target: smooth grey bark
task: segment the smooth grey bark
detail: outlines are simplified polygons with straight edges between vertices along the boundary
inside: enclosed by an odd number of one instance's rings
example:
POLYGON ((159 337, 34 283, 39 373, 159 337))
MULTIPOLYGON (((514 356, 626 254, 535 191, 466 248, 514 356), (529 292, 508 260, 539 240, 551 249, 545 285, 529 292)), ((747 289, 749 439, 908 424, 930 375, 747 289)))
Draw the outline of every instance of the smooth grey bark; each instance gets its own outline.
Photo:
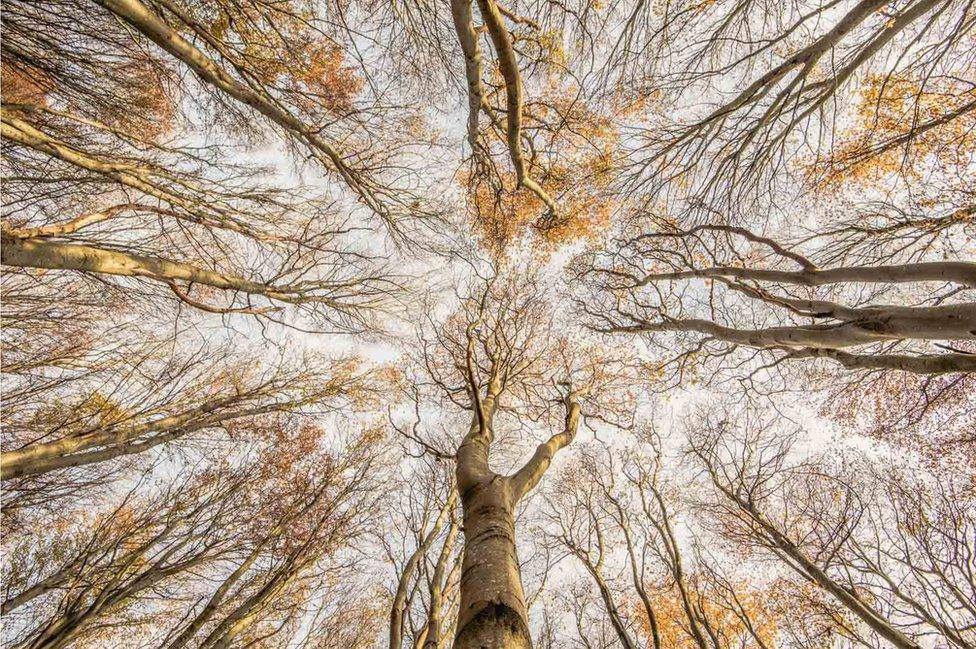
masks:
POLYGON ((215 426, 227 421, 274 412, 284 412, 302 405, 306 400, 285 401, 230 411, 216 409, 234 402, 236 397, 220 400, 213 400, 180 414, 162 418, 152 422, 128 427, 97 431, 51 442, 31 444, 22 448, 0 453, 0 475, 4 481, 66 468, 84 466, 140 453, 193 432, 215 426))
POLYGON ((444 614, 444 595, 445 579, 450 580, 450 575, 447 571, 447 566, 453 553, 454 546, 460 531, 460 525, 458 520, 452 516, 452 521, 433 573, 429 592, 430 596, 430 609, 423 642, 423 649, 439 649, 443 641, 443 631, 442 627, 444 614))
POLYGON ((80 244, 71 244, 35 239, 12 239, 4 240, 0 259, 3 265, 18 267, 77 271, 111 275, 143 278, 171 285, 177 281, 208 285, 219 289, 243 292, 282 302, 297 303, 303 301, 302 291, 285 286, 279 287, 173 260, 80 244))
MULTIPOLYGON (((516 176, 518 186, 529 189, 555 214, 557 210, 556 202, 529 174, 522 150, 522 124, 523 88, 515 51, 508 28, 505 24, 502 10, 494 0, 477 0, 480 12, 490 39, 498 57, 498 67, 504 81, 506 98, 506 143, 516 176)), ((478 44, 478 35, 473 23, 471 0, 451 0, 451 12, 455 28, 465 59, 465 72, 468 91, 469 114, 468 119, 468 138, 474 152, 478 152, 478 115, 482 108, 491 111, 484 102, 481 80, 481 59, 478 44)))
POLYGON ((681 319, 666 318, 660 321, 641 321, 638 316, 627 315, 635 324, 614 324, 593 328, 598 331, 640 333, 666 331, 699 333, 724 342, 751 348, 781 350, 796 358, 821 357, 833 360, 853 369, 897 369, 914 373, 931 374, 976 370, 976 355, 956 352, 938 355, 878 354, 854 354, 842 351, 847 348, 881 342, 905 340, 976 340, 976 302, 933 307, 904 307, 890 306, 857 308, 849 320, 831 324, 778 326, 761 329, 740 329, 697 318, 681 319))
POLYGON ((418 546, 405 565, 398 582, 398 587, 391 607, 389 631, 389 649, 401 649, 403 637, 403 619, 407 606, 408 595, 411 579, 417 567, 449 518, 457 503, 457 493, 455 489, 441 508, 430 531, 423 536, 418 546))
POLYGON ((866 313, 862 318, 834 324, 772 327, 761 329, 737 329, 701 319, 670 319, 663 322, 645 322, 630 326, 610 327, 613 331, 651 332, 658 331, 691 331, 713 336, 719 340, 751 347, 791 347, 836 349, 892 340, 908 339, 923 340, 957 340, 976 339, 976 302, 936 307, 880 307, 862 310, 866 313))
POLYGON ((702 278, 729 278, 807 286, 822 286, 849 282, 872 283, 948 282, 976 288, 976 263, 957 261, 928 262, 875 266, 851 266, 822 269, 811 268, 795 271, 728 266, 719 266, 670 272, 652 273, 635 279, 636 287, 659 281, 702 278))
POLYGON ((475 411, 470 428, 457 452, 457 482, 463 509, 464 550, 460 583, 460 602, 454 648, 459 649, 503 648, 508 649, 531 649, 532 643, 516 545, 515 508, 519 500, 534 488, 550 464, 554 454, 574 440, 581 414, 578 398, 583 392, 570 389, 564 400, 566 415, 563 430, 538 446, 532 457, 514 475, 504 476, 491 471, 488 464, 490 446, 493 439, 492 422, 503 387, 502 379, 495 377, 490 381, 485 399, 475 398, 475 411))
POLYGON ((530 649, 532 644, 528 623, 528 615, 516 547, 514 508, 517 501, 508 478, 493 474, 469 486, 462 494, 463 519, 465 539, 460 585, 461 597, 455 642, 455 649, 480 649, 485 648, 530 649))

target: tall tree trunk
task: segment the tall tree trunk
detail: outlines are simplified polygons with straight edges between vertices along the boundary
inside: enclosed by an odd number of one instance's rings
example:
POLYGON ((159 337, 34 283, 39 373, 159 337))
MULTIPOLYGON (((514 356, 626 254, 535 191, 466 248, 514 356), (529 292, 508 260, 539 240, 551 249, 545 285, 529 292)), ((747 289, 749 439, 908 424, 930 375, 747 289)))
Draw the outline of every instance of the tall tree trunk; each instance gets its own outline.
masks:
POLYGON ((414 572, 433 542, 437 539, 444 524, 452 515, 452 511, 456 506, 457 495, 456 491, 452 491, 447 500, 440 510, 430 531, 421 530, 422 537, 415 551, 408 560, 403 569, 394 598, 390 616, 389 649, 400 649, 402 645, 404 619, 404 615, 409 605, 409 589, 414 572))
POLYGON ((444 592, 451 579, 452 574, 447 572, 447 565, 451 562, 454 547, 460 528, 459 522, 456 517, 452 515, 452 522, 434 570, 430 587, 430 611, 426 627, 426 633, 422 645, 423 649, 439 649, 443 641, 442 621, 445 616, 445 601, 444 592))
POLYGON ((517 554, 514 521, 514 507, 517 501, 508 478, 490 473, 461 493, 462 501, 465 543, 460 586, 460 605, 454 649, 530 649, 532 645, 528 622, 528 617, 517 554))
POLYGON ((477 323, 468 326, 467 372, 474 413, 469 430, 456 452, 456 476, 463 514, 464 546, 460 584, 460 598, 454 649, 531 649, 532 643, 528 621, 528 614, 517 555, 514 513, 517 502, 536 486, 551 463, 553 456, 574 439, 580 421, 581 409, 578 399, 586 391, 573 389, 568 383, 564 383, 568 390, 564 400, 566 411, 564 428, 539 445, 531 458, 514 474, 504 477, 491 470, 489 464, 490 447, 494 438, 493 421, 505 384, 504 373, 494 371, 488 381, 485 396, 481 399, 479 382, 475 378, 475 339, 472 333, 477 323))

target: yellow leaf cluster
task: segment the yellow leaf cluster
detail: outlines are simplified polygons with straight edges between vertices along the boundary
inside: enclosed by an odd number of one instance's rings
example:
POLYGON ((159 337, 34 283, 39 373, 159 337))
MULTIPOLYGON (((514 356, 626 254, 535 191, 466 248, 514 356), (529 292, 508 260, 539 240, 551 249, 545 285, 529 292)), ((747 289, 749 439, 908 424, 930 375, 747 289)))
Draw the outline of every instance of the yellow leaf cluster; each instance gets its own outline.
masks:
POLYGON ((321 108, 334 112, 342 112, 350 109, 363 84, 353 68, 346 65, 344 52, 340 46, 312 29, 308 20, 308 12, 300 2, 287 1, 275 10, 273 24, 261 6, 248 4, 231 5, 221 4, 217 13, 206 26, 209 32, 215 39, 230 43, 231 37, 242 44, 240 57, 247 62, 246 68, 262 83, 282 85, 294 93, 292 100, 298 103, 300 109, 311 112, 321 108))
MULTIPOLYGON (((460 183, 466 186, 476 225, 488 248, 501 258, 511 243, 522 238, 532 225, 545 245, 538 248, 541 254, 548 254, 555 246, 576 241, 592 241, 606 229, 617 203, 605 192, 613 178, 613 165, 619 143, 619 135, 610 118, 589 108, 569 89, 550 89, 526 107, 525 132, 546 132, 541 127, 546 124, 560 124, 558 131, 549 134, 544 146, 540 142, 535 145, 548 153, 529 160, 528 173, 558 204, 557 214, 546 217, 549 210, 540 198, 528 189, 518 187, 514 173, 505 171, 494 174, 464 172, 458 176, 460 183)), ((499 149, 499 159, 508 153, 499 149)))
MULTIPOLYGON (((676 588, 663 588, 648 593, 655 616, 662 646, 671 649, 696 649, 697 645, 690 633, 687 618, 681 596, 676 588)), ((720 639, 723 646, 759 647, 740 617, 728 606, 718 603, 724 599, 708 587, 703 587, 701 593, 691 595, 694 599, 693 604, 699 607, 720 639)), ((739 605, 752 624, 754 631, 768 647, 775 647, 779 624, 779 617, 767 604, 764 595, 745 584, 733 584, 739 605)), ((651 638, 650 622, 641 603, 636 601, 632 607, 647 638, 651 638)))
POLYGON ((972 91, 965 88, 961 81, 952 79, 929 80, 924 86, 917 80, 898 76, 871 75, 865 82, 859 93, 854 125, 841 136, 841 142, 828 159, 806 164, 805 170, 810 177, 817 180, 819 188, 824 189, 840 184, 869 185, 889 175, 899 175, 917 181, 927 166, 924 161, 943 167, 965 168, 976 151, 976 116, 970 111, 952 119, 946 117, 972 99, 972 91))

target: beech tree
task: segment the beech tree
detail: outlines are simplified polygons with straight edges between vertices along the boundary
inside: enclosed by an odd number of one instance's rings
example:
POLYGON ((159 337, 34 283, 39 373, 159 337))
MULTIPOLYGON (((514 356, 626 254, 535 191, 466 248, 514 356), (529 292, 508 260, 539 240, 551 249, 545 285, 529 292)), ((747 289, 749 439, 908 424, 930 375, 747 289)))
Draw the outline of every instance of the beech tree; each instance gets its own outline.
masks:
MULTIPOLYGON (((833 626, 818 619, 797 594, 802 585, 780 578, 750 582, 749 570, 721 567, 719 545, 713 542, 706 544, 702 529, 688 526, 699 521, 691 516, 693 503, 683 499, 675 477, 665 472, 665 456, 660 435, 650 430, 638 435, 639 442, 618 463, 618 454, 600 444, 587 448, 571 471, 564 471, 559 484, 551 493, 547 509, 546 542, 564 550, 566 560, 582 564, 592 586, 596 619, 607 619, 616 637, 614 645, 625 647, 736 647, 809 646, 812 639, 829 635, 833 626), (694 535, 691 545, 684 540, 689 533, 694 535)), ((593 637, 584 626, 578 630, 583 642, 593 637)))
POLYGON ((363 329, 367 312, 397 287, 379 263, 368 264, 370 254, 343 243, 342 236, 352 227, 344 217, 322 217, 334 209, 328 201, 301 195, 308 192, 262 187, 256 176, 261 170, 229 163, 220 148, 184 149, 148 140, 129 131, 37 105, 5 104, 3 119, 6 173, 17 179, 6 183, 3 264, 18 268, 64 270, 151 282, 186 306, 215 313, 241 313, 280 319, 282 306, 294 305, 324 329, 363 329), (54 192, 39 189, 50 185, 52 176, 64 178, 54 192))
POLYGON ((80 495, 70 484, 82 486, 118 473, 130 461, 184 439, 213 440, 212 433, 220 430, 227 440, 245 440, 255 433, 296 425, 341 409, 351 413, 374 399, 376 383, 356 359, 281 358, 258 364, 226 345, 208 345, 191 331, 174 331, 162 337, 131 319, 109 326, 99 320, 100 305, 82 302, 91 294, 82 289, 75 313, 71 299, 51 304, 36 291, 31 300, 5 302, 4 314, 10 323, 4 332, 11 351, 4 366, 5 410, 0 465, 5 486, 4 503, 9 524, 14 511, 28 505, 52 506, 60 496, 80 495), (70 327, 59 327, 56 321, 66 313, 77 317, 70 327), (36 304, 58 305, 53 313, 33 311, 36 304))
POLYGON ((958 79, 971 54, 960 49, 973 20, 967 7, 950 3, 875 3, 835 7, 827 3, 792 8, 761 25, 750 23, 744 2, 678 9, 653 36, 662 44, 662 61, 673 54, 689 62, 654 81, 662 112, 692 91, 715 90, 720 98, 688 123, 656 124, 626 165, 634 171, 630 181, 644 190, 608 248, 581 259, 575 274, 597 289, 580 300, 594 327, 607 332, 678 332, 692 355, 724 357, 741 348, 758 350, 767 365, 798 358, 826 358, 852 370, 899 370, 924 374, 972 371, 973 311, 966 293, 972 289, 974 268, 965 241, 971 231, 972 119, 971 84, 958 79), (716 87, 716 79, 742 78, 743 90, 731 94, 716 87), (726 57, 715 69, 700 63, 703 54, 726 57), (932 192, 912 188, 921 177, 933 183, 932 192), (854 87, 842 103, 837 95, 848 86, 854 87), (879 190, 865 197, 866 184, 879 190), (853 113, 844 119, 838 105, 853 113))
MULTIPOLYGON (((103 392, 85 393, 81 409, 69 401, 57 409, 72 408, 59 419, 57 411, 34 413, 32 417, 40 422, 53 419, 55 433, 45 429, 17 431, 21 436, 50 441, 33 441, 4 452, 1 457, 5 480, 38 475, 64 468, 84 466, 138 453, 203 429, 218 427, 233 429, 233 422, 246 418, 258 419, 263 415, 283 414, 320 403, 329 396, 342 396, 356 384, 353 366, 342 367, 338 376, 330 377, 325 373, 311 369, 304 371, 273 370, 264 376, 236 378, 233 374, 235 367, 219 368, 232 374, 223 376, 204 370, 199 377, 192 371, 181 377, 170 365, 152 373, 147 363, 138 369, 152 381, 145 391, 197 391, 203 398, 181 403, 178 398, 154 404, 129 381, 123 386, 103 386, 103 392), (207 386, 214 385, 233 392, 207 394, 207 386), (173 377, 173 387, 154 377, 160 375, 173 377), (128 408, 125 403, 130 400, 140 404, 138 410, 128 408)), ((194 365, 194 359, 173 358, 185 367, 194 365)), ((12 435, 7 444, 17 444, 12 435)), ((203 352, 217 356, 204 348, 203 352)))
MULTIPOLYGON (((214 63, 199 65, 200 49, 185 62, 122 23, 126 9, 150 14, 159 7, 74 3, 4 5, 3 82, 4 424, 3 428, 4 537, 23 551, 23 567, 42 573, 3 608, 34 625, 4 621, 14 645, 37 646, 114 642, 112 629, 162 629, 167 646, 227 646, 241 642, 272 642, 284 631, 332 629, 335 599, 321 603, 323 620, 305 619, 312 607, 304 592, 348 574, 348 564, 326 570, 320 562, 357 534, 329 508, 350 498, 338 492, 316 438, 300 443, 289 434, 342 409, 350 415, 370 399, 366 369, 351 358, 285 353, 276 360, 247 357, 228 326, 236 315, 334 333, 370 329, 400 282, 384 269, 383 248, 356 241, 367 222, 339 207, 347 200, 341 191, 315 191, 280 180, 281 172, 244 159, 235 145, 207 143, 215 129, 195 126, 200 116, 256 138, 262 132, 247 115, 256 96, 266 112, 292 114, 279 127, 322 153, 322 167, 350 180, 349 190, 402 239, 410 219, 425 215, 405 185, 387 202, 365 168, 352 169, 317 131, 325 117, 355 113, 361 84, 338 48, 299 8, 215 6, 220 16, 206 27, 226 37, 231 21, 255 21, 235 44, 249 51, 235 63, 232 50, 222 47, 223 62, 251 80, 228 83, 226 71, 206 99, 214 63), (308 455, 305 507, 298 484, 279 483, 280 498, 296 493, 291 512, 276 513, 257 494, 274 488, 258 464, 248 464, 208 488, 215 474, 199 454, 225 453, 225 449, 257 444, 279 445, 266 461, 282 470, 282 458, 303 449, 308 455), (157 477, 145 494, 114 505, 116 486, 173 461, 176 441, 188 475, 184 481, 157 477), (78 553, 59 565, 64 539, 46 537, 45 526, 57 522, 78 529, 78 553), (281 58, 284 51, 314 59, 307 77, 279 83, 298 63, 281 58), (175 603, 181 588, 204 595, 183 607, 152 603, 166 588, 175 603), (272 517, 264 529, 243 530, 248 515, 272 517), (85 509, 105 512, 86 535, 82 522, 85 509), (218 578, 218 589, 209 596, 197 580, 218 578), (49 543, 50 559, 28 550, 49 543), (307 48, 291 48, 288 40, 301 35, 307 48), (257 94, 247 86, 261 78, 267 87, 257 94), (201 87, 183 74, 184 64, 197 74, 201 87), (287 15, 292 25, 287 39, 280 30, 287 15), (200 314, 218 314, 210 329, 200 314), (248 45, 266 38, 263 53, 248 45), (285 94, 295 108, 282 109, 285 94)), ((351 607, 362 608, 360 642, 370 630, 372 612, 343 589, 351 607)), ((338 635, 352 640, 357 616, 347 609, 338 635)), ((157 18, 154 24, 170 40, 180 33, 157 18)), ((349 117, 337 131, 363 127, 367 121, 349 117)), ((383 155, 397 154, 399 145, 388 139, 383 155)), ((359 154, 373 145, 361 137, 359 154)))
MULTIPOLYGON (((606 418, 613 410, 597 406, 600 392, 620 380, 613 370, 612 358, 587 357, 557 341, 547 322, 546 303, 538 296, 536 279, 498 274, 472 284, 469 294, 462 294, 459 311, 442 324, 432 324, 432 331, 420 332, 421 367, 425 368, 427 380, 449 404, 471 413, 467 432, 440 452, 436 444, 422 439, 423 431, 416 426, 411 434, 425 447, 453 460, 457 490, 463 515, 464 541, 460 580, 460 596, 454 647, 504 646, 531 647, 531 632, 516 545, 515 509, 542 479, 556 454, 572 442, 579 429, 586 404, 594 404, 594 412, 606 418), (518 428, 536 421, 558 429, 510 474, 500 474, 491 468, 490 459, 495 437, 510 411, 518 428), (600 361, 612 363, 601 368, 600 361)), ((620 403, 621 394, 605 399, 606 404, 620 403)))
MULTIPOLYGON (((804 146, 831 168, 844 167, 908 148, 940 129, 967 131, 973 115, 971 80, 957 73, 971 64, 972 56, 965 43, 974 23, 968 3, 932 1, 889 2, 879 1, 853 3, 812 2, 783 6, 751 2, 701 3, 683 2, 670 6, 662 20, 647 28, 647 7, 634 12, 624 35, 643 29, 640 49, 620 52, 621 57, 647 53, 647 62, 640 63, 662 106, 650 127, 644 128, 630 168, 630 182, 655 196, 662 192, 679 204, 686 198, 696 199, 678 209, 707 214, 712 208, 747 216, 749 208, 769 201, 770 181, 777 183, 804 146), (866 107, 870 116, 855 148, 834 147, 835 138, 844 138, 844 113, 851 105, 842 94, 866 82, 879 89, 877 98, 866 107), (939 95, 940 83, 954 84, 959 78, 962 86, 930 116, 923 108, 939 95), (885 116, 888 100, 904 101, 906 112, 893 133, 885 116), (687 92, 700 93, 691 111, 668 112, 688 100, 687 92)), ((952 139, 960 146, 969 136, 952 139)))
MULTIPOLYGON (((409 186, 381 185, 367 168, 356 168, 325 139, 319 122, 327 118, 345 122, 341 131, 370 127, 368 113, 356 104, 363 84, 323 25, 304 17, 302 6, 225 5, 187 9, 176 6, 74 2, 53 5, 13 2, 5 15, 3 131, 6 168, 3 264, 14 267, 65 270, 152 281, 185 305, 217 313, 243 313, 281 320, 283 306, 293 306, 321 329, 361 330, 367 327, 366 315, 382 304, 399 283, 384 268, 382 247, 357 244, 351 235, 370 224, 339 208, 343 195, 272 184, 271 170, 241 160, 230 145, 193 142, 199 136, 180 100, 183 95, 215 92, 210 112, 236 129, 259 134, 248 111, 261 113, 343 180, 353 193, 402 238, 410 231, 407 222, 424 215, 409 186), (182 37, 187 29, 206 41, 213 52, 204 52, 182 37), (110 60, 116 75, 108 83, 96 60, 110 60), (202 86, 187 83, 183 65, 193 72, 202 86), (291 37, 305 40, 305 49, 290 46, 291 37), (249 40, 260 44, 258 51, 245 52, 249 40), (244 43, 229 35, 243 29, 244 43), (183 21, 178 29, 166 21, 183 21)), ((375 150, 393 156, 401 147, 392 141, 380 147, 361 136, 357 158, 364 163, 375 150)), ((393 173, 382 157, 368 162, 393 173)))
POLYGON ((98 637, 102 628, 124 627, 137 631, 157 626, 165 632, 155 640, 166 646, 231 646, 240 636, 258 640, 296 631, 302 598, 294 598, 295 590, 315 584, 326 588, 330 578, 349 574, 350 566, 335 556, 366 529, 366 505, 376 493, 366 487, 376 461, 367 455, 374 436, 370 432, 353 440, 340 456, 311 451, 324 432, 308 426, 291 434, 295 442, 285 450, 273 444, 257 451, 239 467, 226 465, 179 479, 156 494, 144 495, 142 484, 133 489, 116 508, 73 526, 68 552, 58 547, 62 539, 49 539, 47 548, 32 547, 35 538, 25 533, 10 556, 12 578, 3 608, 10 620, 33 621, 16 646, 66 646, 80 637, 98 637), (272 501, 259 497, 262 490, 274 489, 279 497, 272 501), (198 575, 211 575, 204 591, 198 575))
POLYGON ((916 373, 931 374, 974 370, 974 357, 967 346, 976 337, 974 304, 949 297, 976 286, 976 264, 965 261, 922 262, 905 264, 823 266, 789 246, 741 227, 722 225, 703 225, 685 229, 666 223, 622 241, 616 250, 596 257, 580 271, 609 293, 600 304, 580 303, 597 330, 608 332, 688 332, 698 339, 696 350, 719 355, 729 348, 746 347, 772 354, 775 361, 799 358, 826 358, 850 369, 897 369, 916 373), (948 353, 921 346, 926 341, 941 341, 948 353), (689 292, 683 284, 691 279, 705 285, 689 292), (940 286, 935 294, 918 286, 940 286), (894 305, 879 301, 886 299, 898 299, 894 305), (897 293, 891 285, 907 286, 897 293), (770 323, 755 327, 756 320, 770 323))
POLYGON ((971 549, 964 530, 972 523, 972 503, 956 494, 957 486, 950 483, 934 488, 918 484, 907 474, 860 463, 835 468, 824 458, 798 462, 789 459, 796 432, 777 430, 775 424, 750 416, 740 419, 703 419, 691 438, 688 452, 697 460, 719 498, 708 506, 721 519, 725 535, 771 554, 847 608, 855 625, 850 632, 869 638, 874 635, 897 647, 920 647, 922 634, 935 633, 952 646, 971 646, 973 639, 968 613, 971 585, 965 577, 955 576, 971 549))
POLYGON ((976 422, 976 200, 976 13, 970 0, 559 0, 342 0, 2 0, 0 46, 0 325, 3 647, 370 648, 912 649, 976 647, 973 547, 976 422))
MULTIPOLYGON (((397 219, 413 200, 408 187, 384 186, 369 167, 384 167, 382 156, 366 163, 365 151, 377 152, 363 135, 376 133, 372 127, 360 136, 355 155, 359 163, 349 162, 350 153, 339 151, 335 142, 346 137, 346 129, 369 126, 369 112, 358 110, 355 102, 360 83, 344 62, 340 35, 329 29, 329 21, 309 17, 309 5, 300 2, 277 5, 258 2, 188 6, 170 3, 113 2, 71 2, 60 7, 76 17, 84 16, 80 40, 54 40, 72 29, 68 13, 57 14, 42 6, 14 2, 8 19, 18 38, 9 39, 10 65, 40 90, 67 88, 72 94, 71 99, 103 99, 84 82, 102 78, 95 62, 74 66, 90 46, 101 58, 116 59, 118 68, 141 72, 149 67, 160 82, 184 68, 199 81, 201 91, 212 94, 226 118, 241 126, 247 124, 252 111, 270 122, 324 167, 336 173, 362 203, 385 219, 397 219), (322 121, 336 119, 332 135, 323 132, 322 121)), ((94 103, 89 109, 97 109, 105 104, 94 103)))

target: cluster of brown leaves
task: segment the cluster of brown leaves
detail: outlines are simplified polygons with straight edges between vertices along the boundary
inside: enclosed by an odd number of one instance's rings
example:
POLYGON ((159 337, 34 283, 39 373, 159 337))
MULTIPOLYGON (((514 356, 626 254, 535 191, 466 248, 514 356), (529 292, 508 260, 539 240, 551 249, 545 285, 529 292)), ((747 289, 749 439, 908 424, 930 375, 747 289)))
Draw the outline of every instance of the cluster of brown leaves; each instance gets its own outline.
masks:
POLYGON ((916 79, 891 75, 872 74, 866 79, 858 93, 854 122, 845 132, 830 157, 807 165, 806 172, 824 191, 843 183, 866 187, 894 174, 913 180, 921 180, 927 169, 934 165, 949 170, 965 170, 976 153, 976 113, 970 110, 944 123, 939 123, 955 111, 960 110, 976 96, 970 85, 953 77, 928 78, 923 86, 916 79))
POLYGON ((529 174, 540 183, 558 204, 558 214, 549 214, 547 207, 537 195, 523 187, 518 187, 514 173, 506 171, 491 173, 480 171, 459 173, 459 181, 467 190, 476 226, 487 248, 498 258, 504 257, 507 250, 530 233, 535 233, 538 254, 545 258, 559 245, 580 241, 596 241, 608 227, 617 202, 607 191, 614 177, 614 163, 619 145, 619 134, 611 118, 577 98, 571 89, 552 87, 542 96, 528 103, 525 108, 525 133, 536 142, 537 154, 527 157, 529 174))

